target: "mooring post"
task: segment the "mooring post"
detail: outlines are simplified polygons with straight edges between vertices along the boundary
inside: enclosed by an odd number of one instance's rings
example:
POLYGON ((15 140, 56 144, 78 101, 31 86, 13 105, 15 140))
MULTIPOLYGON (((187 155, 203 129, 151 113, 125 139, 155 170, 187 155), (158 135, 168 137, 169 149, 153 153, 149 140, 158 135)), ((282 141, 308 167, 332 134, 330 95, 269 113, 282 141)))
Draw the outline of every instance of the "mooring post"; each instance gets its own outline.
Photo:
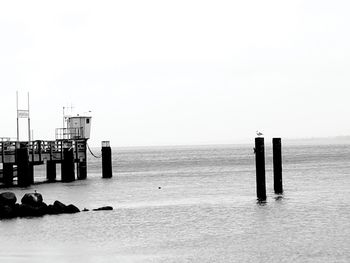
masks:
POLYGON ((62 182, 71 182, 75 180, 75 174, 74 155, 73 148, 71 147, 69 148, 63 148, 63 158, 61 168, 61 178, 62 182))
MULTIPOLYGON (((80 160, 78 161, 77 166, 77 179, 82 180, 86 179, 87 177, 87 140, 84 140, 83 144, 81 146, 83 147, 84 157, 80 160)), ((78 158, 78 151, 77 153, 77 160, 78 158)), ((78 150, 78 147, 77 148, 78 150)))
POLYGON ((29 184, 34 184, 34 164, 30 162, 29 161, 28 170, 28 178, 29 184))
POLYGON ((77 179, 82 180, 83 180, 87 178, 87 164, 86 159, 82 159, 84 160, 80 161, 77 163, 78 167, 77 166, 78 170, 78 174, 77 179))
POLYGON ((29 168, 29 155, 28 148, 25 146, 19 146, 21 147, 15 149, 16 154, 17 172, 17 178, 18 186, 22 187, 26 187, 30 185, 31 181, 29 173, 30 173, 29 168))
POLYGON ((102 141, 102 150, 101 148, 102 154, 102 178, 111 178, 112 176, 112 157, 110 143, 109 141, 102 141))
POLYGON ((56 163, 52 160, 48 160, 46 164, 46 175, 47 181, 52 182, 56 181, 56 163))
POLYGON ((258 138, 255 138, 255 149, 256 169, 256 179, 257 197, 258 201, 265 201, 266 199, 266 193, 265 172, 265 157, 264 142, 264 138, 260 137, 256 137, 258 138))
POLYGON ((281 194, 283 193, 282 174, 282 159, 281 142, 281 138, 273 138, 272 142, 273 144, 273 160, 274 180, 274 190, 275 194, 281 194))
POLYGON ((13 164, 11 163, 3 163, 3 182, 5 186, 9 186, 13 185, 13 181, 14 173, 13 164))

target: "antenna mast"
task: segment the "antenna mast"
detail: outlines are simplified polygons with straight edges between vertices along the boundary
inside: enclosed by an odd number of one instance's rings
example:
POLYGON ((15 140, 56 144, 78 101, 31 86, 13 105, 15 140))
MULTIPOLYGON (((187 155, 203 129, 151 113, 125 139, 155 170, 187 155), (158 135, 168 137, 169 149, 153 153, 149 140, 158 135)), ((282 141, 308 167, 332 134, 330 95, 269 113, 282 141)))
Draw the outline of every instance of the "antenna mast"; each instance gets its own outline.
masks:
POLYGON ((19 141, 19 121, 18 106, 18 91, 16 91, 16 107, 17 121, 17 141, 19 141))

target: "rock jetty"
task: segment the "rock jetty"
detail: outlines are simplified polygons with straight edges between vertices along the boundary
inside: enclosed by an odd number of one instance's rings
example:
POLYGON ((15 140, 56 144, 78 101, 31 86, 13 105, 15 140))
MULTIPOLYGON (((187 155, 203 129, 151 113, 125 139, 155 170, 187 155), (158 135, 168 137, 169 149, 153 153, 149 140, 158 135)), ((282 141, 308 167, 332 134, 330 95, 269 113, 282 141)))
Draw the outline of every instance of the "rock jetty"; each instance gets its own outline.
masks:
MULTIPOLYGON (((21 204, 17 203, 17 198, 15 194, 11 192, 6 192, 0 193, 0 219, 8 218, 25 217, 37 217, 47 215, 70 214, 81 212, 79 208, 72 204, 67 205, 57 200, 52 204, 47 205, 43 200, 42 194, 35 192, 33 193, 26 193, 21 200, 21 204)), ((93 210, 93 211, 108 210, 113 210, 112 206, 105 206, 93 210)), ((88 211, 86 208, 82 211, 88 211)))

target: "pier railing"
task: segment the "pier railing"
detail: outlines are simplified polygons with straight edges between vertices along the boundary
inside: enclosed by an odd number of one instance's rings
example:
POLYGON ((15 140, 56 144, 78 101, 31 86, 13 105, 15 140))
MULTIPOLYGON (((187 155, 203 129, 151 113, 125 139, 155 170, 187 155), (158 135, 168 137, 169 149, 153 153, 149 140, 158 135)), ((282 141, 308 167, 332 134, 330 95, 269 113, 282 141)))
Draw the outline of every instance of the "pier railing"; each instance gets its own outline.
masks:
POLYGON ((83 129, 82 127, 80 128, 56 128, 56 134, 55 136, 56 140, 71 140, 78 139, 82 138, 83 133, 83 129))
POLYGON ((86 139, 80 139, 78 140, 65 140, 45 141, 41 140, 31 141, 0 141, 0 163, 16 163, 16 149, 23 148, 27 148, 29 156, 29 161, 34 163, 38 162, 39 163, 48 160, 57 162, 61 162, 63 159, 63 148, 73 148, 74 152, 74 158, 77 160, 86 158, 86 139))

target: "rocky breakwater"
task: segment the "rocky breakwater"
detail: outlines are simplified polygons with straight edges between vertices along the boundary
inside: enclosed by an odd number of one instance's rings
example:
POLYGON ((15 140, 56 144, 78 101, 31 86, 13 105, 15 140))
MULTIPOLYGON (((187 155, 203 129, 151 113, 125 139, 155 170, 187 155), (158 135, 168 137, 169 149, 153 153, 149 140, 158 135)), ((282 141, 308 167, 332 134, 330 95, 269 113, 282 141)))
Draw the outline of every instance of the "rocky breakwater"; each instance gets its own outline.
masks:
MULTIPOLYGON (((76 213, 80 212, 79 208, 72 204, 67 205, 57 200, 52 204, 47 205, 43 200, 42 194, 35 192, 33 193, 26 193, 21 200, 21 204, 17 203, 17 198, 15 194, 11 192, 6 192, 0 193, 0 219, 8 218, 23 217, 35 217, 47 215, 68 214, 76 213)), ((112 207, 103 207, 93 210, 112 210, 112 207)), ((82 211, 88 211, 86 208, 82 211)))

